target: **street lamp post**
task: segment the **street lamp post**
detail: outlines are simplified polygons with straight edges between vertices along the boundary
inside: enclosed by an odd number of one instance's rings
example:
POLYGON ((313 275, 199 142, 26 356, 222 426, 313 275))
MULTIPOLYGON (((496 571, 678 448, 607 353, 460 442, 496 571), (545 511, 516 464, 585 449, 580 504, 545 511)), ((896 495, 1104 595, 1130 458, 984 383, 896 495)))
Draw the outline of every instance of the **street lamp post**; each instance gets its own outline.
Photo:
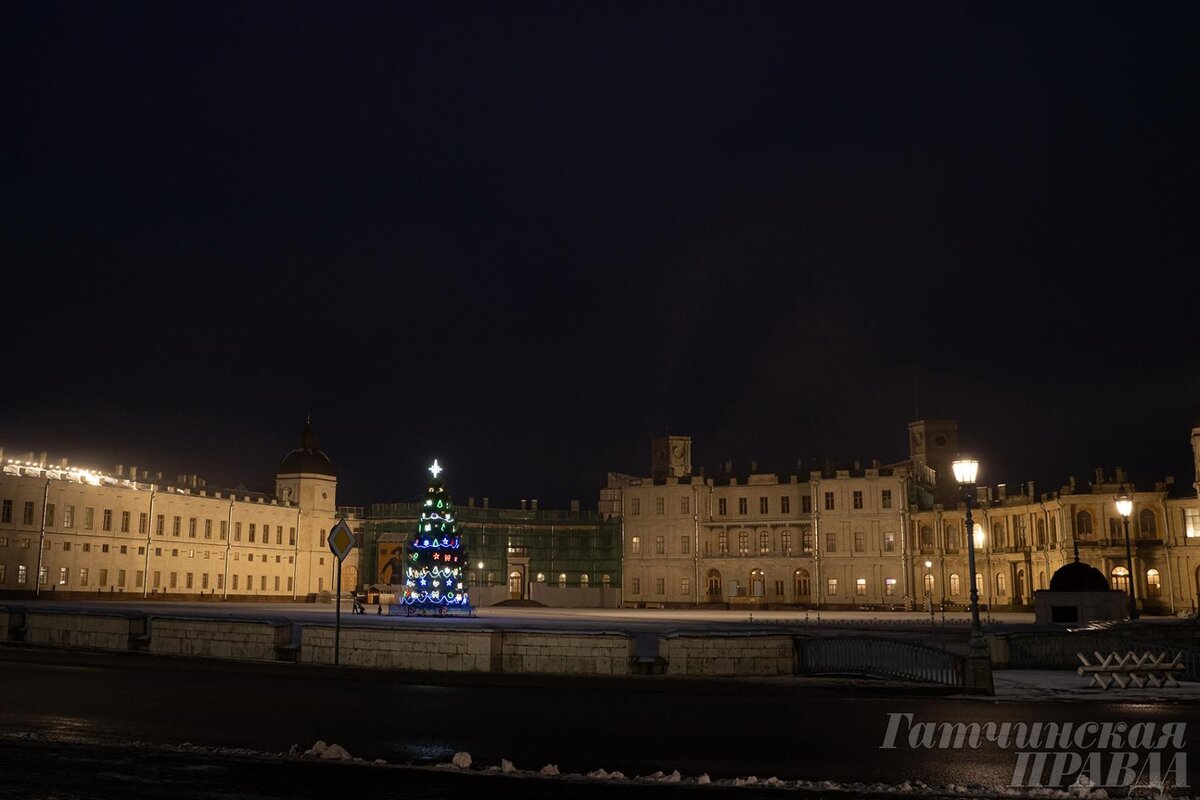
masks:
POLYGON ((926 590, 931 621, 931 629, 936 636, 936 625, 933 601, 934 593, 934 582, 930 571, 933 565, 932 561, 928 559, 924 561, 924 565, 927 571, 926 576, 923 580, 923 586, 926 590))
POLYGON ((973 459, 963 459, 953 462, 952 467, 956 481, 963 490, 966 502, 965 527, 968 540, 968 562, 970 590, 971 631, 969 643, 967 670, 967 685, 990 694, 994 694, 990 657, 987 644, 982 633, 979 612, 979 601, 976 571, 973 518, 971 512, 974 489, 978 474, 979 462, 973 459))
POLYGON ((1122 517, 1128 566, 1129 598, 1129 615, 1131 620, 1136 620, 1138 616, 1135 582, 1135 573, 1132 555, 1129 528, 1129 521, 1133 506, 1133 502, 1125 493, 1115 500, 1116 509, 1122 517))

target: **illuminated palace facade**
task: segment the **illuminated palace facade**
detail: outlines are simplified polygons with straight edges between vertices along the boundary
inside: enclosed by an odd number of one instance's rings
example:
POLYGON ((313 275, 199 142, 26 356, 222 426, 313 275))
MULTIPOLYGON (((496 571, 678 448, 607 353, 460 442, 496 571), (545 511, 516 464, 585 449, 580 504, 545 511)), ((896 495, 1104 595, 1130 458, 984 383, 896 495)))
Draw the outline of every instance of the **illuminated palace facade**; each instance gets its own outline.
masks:
MULTIPOLYGON (((714 478, 692 471, 690 438, 669 435, 652 442, 651 475, 643 477, 611 473, 600 497, 601 515, 622 520, 623 606, 687 606, 942 609, 966 607, 970 590, 964 502, 949 467, 958 456, 956 424, 951 421, 920 420, 909 425, 909 458, 896 464, 804 465, 789 474, 724 471, 714 478)), ((1057 490, 1038 494, 1032 482, 1018 487, 979 485, 975 504, 976 578, 982 605, 996 609, 1032 609, 1032 592, 1048 587, 1050 575, 1075 556, 1103 571, 1113 588, 1127 590, 1130 580, 1123 523, 1113 500, 1125 491, 1135 503, 1129 524, 1138 605, 1150 613, 1194 612, 1200 599, 1200 505, 1195 484, 1184 488, 1170 480, 1135 487, 1122 473, 1098 470, 1090 483, 1080 485, 1074 478, 1057 490)), ((1200 411, 1191 434, 1196 469, 1200 475, 1200 411)))
MULTIPOLYGON (((334 561, 325 539, 335 520, 337 477, 331 460, 318 447, 311 424, 302 433, 300 446, 287 454, 278 467, 273 495, 211 488, 192 474, 170 482, 132 466, 107 473, 47 461, 46 455, 0 458, 0 594, 21 597, 123 598, 275 600, 310 599, 333 590, 334 561)), ((357 584, 357 553, 352 553, 343 566, 343 587, 357 584)))

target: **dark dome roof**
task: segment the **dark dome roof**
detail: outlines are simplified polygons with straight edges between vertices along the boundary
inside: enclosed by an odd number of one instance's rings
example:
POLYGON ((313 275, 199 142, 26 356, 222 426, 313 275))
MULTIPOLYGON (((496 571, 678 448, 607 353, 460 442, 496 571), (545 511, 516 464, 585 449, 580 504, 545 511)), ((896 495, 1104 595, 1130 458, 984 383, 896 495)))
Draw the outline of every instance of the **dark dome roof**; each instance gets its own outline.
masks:
POLYGON ((336 471, 332 462, 329 458, 318 446, 311 422, 307 422, 302 434, 300 447, 287 454, 282 461, 276 474, 291 474, 306 473, 336 476, 336 471))
POLYGON ((1111 588, 1103 573, 1094 567, 1078 561, 1074 561, 1063 566, 1054 573, 1050 582, 1049 590, 1059 592, 1088 592, 1107 591, 1111 588))

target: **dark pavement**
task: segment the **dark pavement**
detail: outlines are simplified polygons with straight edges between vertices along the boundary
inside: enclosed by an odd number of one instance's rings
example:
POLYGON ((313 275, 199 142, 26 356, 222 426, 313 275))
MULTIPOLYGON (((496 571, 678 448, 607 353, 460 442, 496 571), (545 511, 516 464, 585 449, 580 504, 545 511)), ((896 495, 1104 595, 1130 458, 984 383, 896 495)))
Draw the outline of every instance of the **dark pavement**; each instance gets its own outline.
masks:
POLYGON ((1014 767, 1014 753, 988 744, 976 750, 880 750, 890 712, 911 712, 924 721, 1158 722, 1187 721, 1190 733, 1200 732, 1200 709, 1193 704, 1071 703, 1012 703, 973 698, 915 695, 881 685, 876 693, 859 686, 853 695, 791 681, 686 681, 651 678, 575 680, 541 676, 416 676, 393 672, 283 664, 202 661, 131 654, 95 654, 0 646, 0 734, 30 733, 115 744, 138 742, 252 749, 274 754, 321 740, 342 745, 354 756, 399 764, 444 762, 456 751, 469 751, 477 766, 498 765, 503 757, 528 770, 555 763, 563 773, 608 769, 635 775, 678 770, 685 776, 749 776, 853 782, 1008 785, 1014 767))

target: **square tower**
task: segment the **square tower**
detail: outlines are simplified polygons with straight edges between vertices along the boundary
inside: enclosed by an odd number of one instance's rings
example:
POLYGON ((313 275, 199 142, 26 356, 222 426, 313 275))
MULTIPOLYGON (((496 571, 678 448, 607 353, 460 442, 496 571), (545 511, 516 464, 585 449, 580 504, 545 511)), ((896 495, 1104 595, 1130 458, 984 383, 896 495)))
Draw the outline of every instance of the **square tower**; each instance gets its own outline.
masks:
POLYGON ((910 457, 913 463, 916 479, 922 481, 932 481, 935 497, 938 502, 950 504, 958 500, 959 490, 953 476, 952 464, 959 456, 957 437, 957 423, 953 420, 920 420, 909 423, 910 447, 910 457))
POLYGON ((656 480, 664 480, 670 478, 679 478, 691 475, 692 470, 691 453, 691 438, 687 436, 678 436, 668 435, 652 439, 652 450, 651 477, 656 480))

